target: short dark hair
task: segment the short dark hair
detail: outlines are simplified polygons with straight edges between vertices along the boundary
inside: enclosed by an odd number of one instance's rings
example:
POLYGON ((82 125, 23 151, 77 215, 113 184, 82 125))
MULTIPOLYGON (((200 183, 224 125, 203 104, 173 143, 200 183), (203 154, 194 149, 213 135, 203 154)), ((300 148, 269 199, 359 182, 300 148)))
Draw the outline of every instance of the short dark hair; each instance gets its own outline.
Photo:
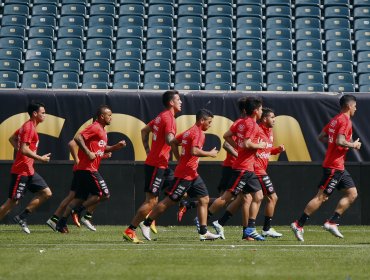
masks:
POLYGON ((174 96, 179 94, 180 93, 176 90, 169 90, 165 92, 164 93, 162 96, 162 102, 165 107, 168 108, 169 106, 170 101, 173 100, 174 96))
POLYGON ((246 113, 249 117, 250 116, 252 115, 254 110, 257 109, 262 106, 262 100, 259 98, 253 97, 249 97, 246 99, 245 106, 246 113))
POLYGON ((240 98, 239 98, 237 102, 238 104, 238 106, 240 113, 244 113, 243 112, 245 109, 245 105, 247 97, 242 97, 240 98))
POLYGON ((30 117, 32 117, 33 112, 38 112, 41 107, 44 107, 45 109, 45 105, 43 103, 36 101, 32 101, 28 106, 27 111, 30 117))
POLYGON ((274 110, 270 108, 265 107, 263 108, 262 109, 262 114, 261 118, 267 117, 270 113, 274 113, 274 110))
POLYGON ((343 108, 349 104, 349 102, 353 101, 356 102, 356 97, 353 95, 346 94, 348 95, 344 95, 340 98, 339 103, 341 108, 343 108))
POLYGON ((100 105, 95 115, 94 120, 97 120, 101 114, 103 114, 106 109, 111 110, 111 108, 107 105, 103 105, 105 104, 101 105, 100 105))
POLYGON ((212 112, 210 110, 206 109, 202 108, 204 109, 200 109, 196 114, 196 121, 200 121, 198 120, 209 118, 209 117, 213 118, 214 116, 212 112))

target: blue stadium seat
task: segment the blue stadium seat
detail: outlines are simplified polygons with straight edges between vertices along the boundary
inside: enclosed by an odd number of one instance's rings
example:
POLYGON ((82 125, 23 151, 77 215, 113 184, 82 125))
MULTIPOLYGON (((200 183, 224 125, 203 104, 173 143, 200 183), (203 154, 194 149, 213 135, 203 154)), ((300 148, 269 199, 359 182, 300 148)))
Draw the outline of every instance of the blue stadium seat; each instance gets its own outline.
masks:
POLYGON ((62 6, 66 4, 77 4, 87 6, 89 2, 89 0, 61 0, 61 2, 62 6))
POLYGON ((342 6, 329 6, 325 8, 325 18, 343 18, 350 19, 350 11, 348 7, 342 6))
POLYGON ((188 28, 179 27, 177 30, 176 35, 177 39, 188 38, 202 38, 202 29, 199 27, 186 27, 188 28))
POLYGON ((357 30, 370 29, 370 21, 366 18, 358 18, 360 19, 355 19, 354 22, 354 28, 355 32, 357 30))
POLYGON ((228 17, 232 18, 233 14, 233 10, 232 6, 228 5, 219 4, 215 5, 208 5, 207 14, 208 17, 228 17))
POLYGON ((370 40, 370 29, 368 30, 357 30, 355 33, 355 41, 364 40, 370 40))
MULTIPOLYGON (((233 22, 232 18, 226 17, 212 17, 207 19, 207 28, 228 28, 232 29, 233 27, 233 22)), ((180 25, 178 24, 178 26, 182 26, 180 25)))
MULTIPOLYGON (((253 17, 238 17, 237 19, 236 26, 238 28, 244 28, 242 27, 249 28, 258 28, 262 29, 263 25, 262 24, 262 20, 261 18, 253 17)), ((208 21, 209 23, 209 20, 208 21)))
POLYGON ((357 91, 362 92, 370 93, 370 85, 361 85, 360 87, 359 85, 359 90, 357 91))
POLYGON ((201 89, 201 85, 198 83, 176 83, 174 87, 174 89, 179 90, 199 90, 201 89))
POLYGON ((115 14, 115 6, 111 4, 99 3, 101 4, 94 4, 90 6, 89 11, 91 15, 105 15, 114 16, 115 14))
POLYGON ((326 68, 326 72, 327 74, 336 73, 353 73, 353 64, 350 62, 328 62, 326 68))
POLYGON ((356 43, 356 50, 357 52, 370 51, 370 39, 366 39, 364 40, 358 40, 356 43))
POLYGON ((351 28, 349 20, 344 18, 328 18, 324 20, 324 27, 326 30, 333 29, 349 29, 351 28))
POLYGON ((86 6, 79 4, 66 4, 61 6, 61 16, 70 15, 79 16, 83 16, 84 18, 87 14, 87 11, 86 6))
POLYGON ((44 72, 41 72, 33 71, 31 72, 27 72, 23 73, 22 78, 22 83, 26 83, 25 82, 29 83, 42 82, 48 84, 49 82, 49 77, 48 73, 44 72))
POLYGON ((170 73, 171 71, 171 64, 169 61, 161 60, 149 60, 151 61, 147 61, 144 65, 144 73, 155 72, 166 72, 170 73))
POLYGON ((52 80, 53 78, 53 84, 56 83, 74 83, 78 84, 79 82, 79 74, 75 72, 69 72, 65 71, 67 72, 59 72, 53 73, 52 80))
POLYGON ((323 73, 323 63, 319 61, 298 61, 296 67, 298 75, 299 73, 310 72, 314 72, 323 73))
POLYGON ((77 62, 79 61, 69 60, 56 60, 53 66, 53 71, 54 73, 59 72, 75 72, 79 74, 80 72, 80 63, 77 62))
POLYGON ((177 25, 179 27, 187 28, 190 27, 198 27, 203 28, 203 20, 201 17, 195 16, 182 16, 178 18, 177 25))
POLYGON ((186 38, 182 39, 178 39, 176 42, 176 49, 177 51, 182 50, 195 49, 202 50, 203 48, 203 44, 201 39, 199 38, 186 38))
POLYGON ((323 92, 325 91, 325 87, 324 84, 305 84, 301 85, 298 85, 298 91, 307 92, 323 92))
POLYGON ((123 38, 116 41, 116 48, 117 50, 126 49, 142 49, 143 47, 142 40, 141 40, 137 38, 123 38))
POLYGON ((112 40, 113 38, 113 29, 107 26, 94 26, 89 28, 87 32, 87 38, 106 38, 112 40))
POLYGON ((293 84, 268 84, 267 87, 267 91, 293 91, 293 84))
POLYGON ((17 26, 5 26, 0 29, 0 36, 1 38, 6 37, 15 37, 19 38, 24 39, 26 35, 26 32, 25 27, 17 26))
POLYGON ((205 90, 217 90, 228 91, 232 89, 232 86, 228 83, 206 83, 205 86, 205 90))
POLYGON ((147 31, 147 39, 160 38, 165 38, 172 39, 173 36, 172 31, 172 27, 168 26, 160 26, 158 27, 149 27, 147 31))
POLYGON ((144 17, 145 13, 145 9, 144 5, 140 4, 141 3, 135 4, 136 2, 135 3, 131 3, 125 4, 120 5, 119 12, 120 15, 127 15, 132 16, 134 15, 144 17))
MULTIPOLYGON (((64 27, 76 26, 85 27, 86 25, 85 19, 84 16, 78 15, 67 15, 65 16, 61 16, 59 22, 59 27, 64 27)), ((31 21, 32 23, 32 18, 31 21)))
POLYGON ((266 65, 266 73, 280 72, 284 72, 293 73, 293 66, 291 62, 287 61, 268 61, 266 65))
POLYGON ((153 50, 148 50, 146 54, 146 61, 153 60, 165 60, 171 62, 172 62, 172 50, 168 49, 151 49, 153 50))
POLYGON ((351 41, 349 40, 328 40, 325 45, 326 49, 326 51, 330 51, 347 50, 352 50, 351 41))
POLYGON ((173 49, 173 40, 168 38, 152 38, 147 40, 146 48, 147 50, 156 49, 173 49))
POLYGON ((238 5, 237 8, 237 18, 242 17, 252 17, 250 16, 262 18, 263 16, 262 7, 259 5, 238 5))
POLYGON ((136 72, 131 72, 125 71, 123 72, 115 72, 114 75, 114 83, 122 82, 125 83, 129 82, 140 83, 140 74, 136 72))
POLYGON ((239 84, 249 84, 253 85, 254 84, 262 85, 263 82, 262 73, 254 72, 239 72, 238 74, 237 72, 236 83, 239 84))
POLYGON ((177 15, 178 17, 187 16, 197 16, 203 18, 204 14, 203 6, 202 4, 198 2, 197 4, 189 4, 179 5, 177 15))
POLYGON ((190 59, 188 60, 182 60, 176 61, 175 66, 175 72, 197 72, 201 73, 202 67, 201 62, 197 60, 190 59))
POLYGON ((45 89, 49 86, 48 85, 46 82, 32 81, 27 80, 23 82, 22 81, 21 88, 26 89, 45 89))
MULTIPOLYGON (((52 16, 32 16, 30 22, 30 27, 35 27, 40 26, 51 27, 55 28, 57 24, 56 18, 52 16)), ((62 25, 60 24, 59 24, 60 27, 62 25)), ((61 23, 61 19, 60 22, 61 23)))
POLYGON ((262 30, 258 28, 251 28, 248 27, 244 28, 239 28, 237 29, 236 38, 241 39, 253 39, 262 40, 262 30))
POLYGON ((181 60, 187 60, 191 59, 199 61, 202 61, 202 50, 200 49, 181 49, 183 50, 178 50, 176 53, 176 61, 181 60))
POLYGON ((113 86, 114 89, 139 89, 139 83, 137 82, 116 82, 118 83, 114 83, 113 86))
POLYGON ((293 55, 292 51, 288 50, 272 50, 267 52, 267 61, 276 61, 274 60, 281 61, 290 61, 290 63, 293 59, 293 55))
POLYGON ((4 15, 2 18, 1 22, 1 26, 17 26, 26 27, 27 25, 27 17, 23 15, 4 15))
POLYGON ((320 29, 301 29, 297 30, 295 35, 296 41, 303 40, 310 40, 314 39, 321 40, 321 34, 320 29))
POLYGON ((208 39, 207 41, 206 48, 207 50, 211 50, 226 49, 232 50, 232 40, 228 39, 208 39))
POLYGON ((231 41, 232 37, 232 29, 227 27, 210 27, 212 28, 208 28, 206 33, 207 35, 207 39, 227 39, 231 41))
POLYGON ((262 91, 262 85, 258 83, 240 83, 236 85, 236 90, 247 91, 262 91))
POLYGON ((346 61, 353 62, 353 56, 351 51, 347 50, 344 50, 340 51, 331 51, 327 53, 327 62, 336 61, 346 61))
POLYGON ((309 50, 322 50, 322 45, 321 40, 315 39, 311 39, 313 40, 299 40, 296 44, 296 51, 309 50))
MULTIPOLYGON (((119 16, 118 26, 121 27, 139 27, 143 28, 144 26, 144 17, 135 15, 125 15, 120 17, 119 16)), ((152 17, 150 18, 155 18, 153 17, 152 17)), ((151 26, 150 24, 149 26, 151 26)))
POLYGON ((324 7, 333 6, 342 6, 349 7, 350 5, 349 0, 324 0, 324 7))
POLYGON ((26 54, 25 56, 26 60, 45 60, 49 62, 53 61, 52 60, 52 51, 47 49, 36 49, 38 50, 32 49, 34 50, 27 50, 26 54))
POLYGON ((328 85, 341 84, 355 84, 353 73, 330 73, 328 76, 328 85))
POLYGON ((286 84, 293 85, 294 82, 292 73, 288 72, 272 72, 267 74, 267 83, 270 84, 279 84, 281 85, 286 84))
POLYGON ((19 73, 20 71, 20 62, 15 60, 9 59, 4 59, 0 58, 0 71, 13 71, 19 73))
POLYGON ((370 73, 370 61, 367 61, 363 62, 359 62, 357 66, 357 70, 356 72, 357 74, 370 73))
POLYGON ((242 50, 263 50, 262 44, 262 40, 254 39, 240 39, 242 40, 237 40, 236 45, 236 49, 237 51, 242 50))
POLYGON ((173 28, 174 24, 174 22, 173 17, 167 16, 150 16, 148 19, 148 27, 168 27, 173 28))
POLYGON ((105 15, 98 15, 96 16, 91 16, 89 19, 89 27, 98 26, 106 26, 113 29, 115 26, 115 21, 113 16, 105 15))
POLYGON ((153 90, 166 90, 170 89, 170 83, 166 82, 147 82, 149 83, 144 83, 144 89, 153 90))
POLYGON ((254 60, 245 60, 243 61, 237 61, 235 69, 236 73, 247 71, 252 72, 258 72, 262 73, 262 64, 260 61, 254 60))
POLYGON ((92 39, 88 39, 86 43, 86 48, 87 50, 91 50, 104 49, 113 50, 113 43, 111 39, 107 38, 90 38, 92 39))
POLYGON ((137 38, 142 40, 143 38, 143 29, 140 27, 134 27, 136 26, 130 27, 124 27, 122 26, 118 28, 117 35, 117 39, 124 38, 137 38))
POLYGON ((298 85, 306 84, 310 85, 311 84, 324 84, 324 78, 323 73, 315 72, 305 72, 303 73, 299 73, 298 76, 298 85))
POLYGON ((369 18, 370 16, 370 7, 368 6, 366 7, 355 7, 354 10, 354 17, 355 19, 362 18, 369 18))
POLYGON ((9 81, 1 81, 1 78, 0 80, 0 88, 16 88, 18 87, 18 83, 9 81))
POLYGON ((252 5, 250 4, 261 6, 263 5, 262 0, 237 0, 235 1, 237 6, 242 5, 252 5))
POLYGON ((106 72, 84 72, 83 77, 83 84, 90 83, 98 83, 102 82, 105 83, 109 83, 109 74, 106 72))
POLYGON ((135 72, 140 73, 141 69, 141 64, 139 61, 133 60, 118 60, 120 61, 116 61, 114 65, 114 71, 117 72, 125 72, 123 71, 131 72, 135 72))
POLYGON ((331 92, 355 92, 355 86, 354 84, 342 83, 340 84, 330 84, 329 87, 328 91, 331 92))
POLYGON ((364 51, 357 54, 357 61, 360 62, 365 62, 366 60, 366 62, 370 61, 370 51, 364 51))
POLYGON ((0 49, 8 50, 9 49, 17 49, 21 51, 25 50, 24 49, 24 40, 21 38, 10 37, 6 38, 6 37, 4 38, 0 38, 0 49))
POLYGON ((236 52, 236 60, 239 61, 243 61, 247 60, 252 61, 257 61, 262 62, 263 58, 263 55, 261 50, 241 50, 236 52))
POLYGON ((266 27, 267 29, 274 28, 287 28, 291 29, 292 27, 292 21, 290 18, 280 17, 271 17, 266 19, 266 27))
POLYGON ((276 28, 272 28, 267 30, 266 31, 265 36, 266 40, 285 40, 283 39, 291 40, 292 38, 292 30, 290 29, 284 28, 274 29, 276 28))
POLYGON ((40 72, 44 72, 48 74, 50 73, 50 64, 48 61, 42 60, 29 60, 31 61, 26 61, 23 65, 23 72, 35 72, 33 71, 40 72))
POLYGON ((57 17, 58 13, 58 9, 56 5, 50 4, 40 4, 38 5, 34 5, 32 8, 32 15, 35 16, 50 16, 57 17))
POLYGON ((219 4, 231 6, 233 5, 233 0, 208 0, 208 6, 215 5, 221 5, 219 4))
POLYGON ((31 38, 48 38, 52 39, 55 37, 54 30, 52 27, 31 27, 28 33, 29 33, 28 37, 31 38))
POLYGON ((206 68, 205 66, 206 73, 211 72, 227 72, 231 73, 232 71, 232 63, 228 61, 224 60, 219 61, 215 60, 213 61, 207 61, 206 64, 206 68))
POLYGON ((169 72, 162 71, 159 71, 155 72, 145 72, 144 77, 144 84, 151 83, 170 83, 171 81, 171 76, 169 72))
POLYGON ((295 16, 297 19, 300 18, 315 18, 320 19, 321 17, 321 11, 319 7, 315 6, 300 6, 295 8, 295 16))
POLYGON ((28 40, 27 47, 29 49, 45 49, 54 50, 54 43, 52 39, 50 38, 33 38, 28 40))
POLYGON ((29 15, 29 9, 27 5, 19 4, 5 4, 3 8, 3 15, 24 15, 28 17, 29 15))
POLYGON ((149 3, 147 4, 151 5, 156 4, 168 4, 174 6, 175 6, 175 0, 150 0, 148 1, 149 3))
POLYGON ((156 16, 154 15, 163 16, 174 16, 174 8, 172 5, 162 4, 155 4, 153 5, 149 5, 148 14, 150 16, 156 16))
POLYGON ((302 51, 298 51, 297 54, 297 61, 323 61, 323 56, 322 51, 318 50, 306 50, 302 51))
POLYGON ((296 7, 305 6, 309 5, 312 6, 320 7, 321 3, 320 0, 309 0, 311 1, 303 0, 295 0, 295 5, 296 7))
POLYGON ((117 50, 116 53, 116 61, 121 60, 136 60, 140 62, 142 61, 142 53, 140 49, 124 49, 120 50, 117 50))
POLYGON ((291 13, 291 7, 289 6, 270 6, 266 8, 266 16, 267 18, 272 17, 284 17, 291 18, 292 14, 291 13))
POLYGON ((68 27, 60 27, 58 30, 58 39, 63 38, 74 38, 83 39, 84 37, 84 31, 82 27, 78 26, 70 26, 68 27))
POLYGON ((85 82, 83 83, 81 88, 84 89, 108 89, 109 87, 109 83, 105 82, 85 82))
POLYGON ((325 33, 325 39, 328 40, 351 40, 351 31, 348 29, 330 29, 332 30, 327 30, 325 33))
POLYGON ((32 1, 34 5, 45 4, 50 4, 58 6, 57 5, 59 4, 59 0, 34 0, 32 1))
POLYGON ((76 49, 81 51, 85 48, 84 47, 82 39, 74 38, 62 38, 57 41, 57 49, 76 49))
POLYGON ((13 82, 17 84, 19 83, 19 74, 15 72, 11 71, 0 71, 0 83, 7 82, 13 82))
POLYGON ((55 60, 71 60, 79 62, 81 61, 81 50, 73 49, 60 49, 62 50, 57 50, 55 54, 55 60))
POLYGON ((182 83, 193 83, 200 84, 202 83, 201 74, 198 72, 178 72, 176 73, 175 74, 175 84, 182 83))
POLYGON ((206 52, 206 57, 207 61, 214 60, 223 60, 232 61, 232 54, 231 50, 225 49, 220 49, 218 50, 210 50, 206 52))
POLYGON ((85 61, 94 60, 104 60, 110 62, 111 62, 112 58, 112 54, 110 49, 92 49, 90 50, 86 50, 85 57, 85 61))
POLYGON ((300 29, 320 29, 321 27, 321 22, 319 18, 297 18, 295 21, 295 27, 297 30, 300 29))
POLYGON ((104 72, 109 74, 111 70, 110 68, 110 64, 108 61, 104 60, 90 60, 85 62, 83 66, 84 70, 84 75, 88 72, 104 72))
POLYGON ((90 0, 91 5, 98 4, 108 4, 112 5, 117 6, 118 3, 116 3, 120 1, 116 0, 90 0))
POLYGON ((366 73, 364 74, 360 74, 358 78, 358 80, 359 86, 368 85, 370 85, 370 73, 366 73))

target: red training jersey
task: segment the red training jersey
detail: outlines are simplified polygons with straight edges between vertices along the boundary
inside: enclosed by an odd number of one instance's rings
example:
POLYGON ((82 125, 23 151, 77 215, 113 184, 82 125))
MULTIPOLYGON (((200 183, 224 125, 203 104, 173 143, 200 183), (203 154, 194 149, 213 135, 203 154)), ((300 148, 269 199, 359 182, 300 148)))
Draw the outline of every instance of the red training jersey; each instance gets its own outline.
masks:
POLYGON ((21 128, 16 131, 15 133, 18 138, 18 150, 16 154, 16 157, 11 169, 11 173, 25 176, 29 176, 33 175, 35 171, 33 165, 35 160, 21 153, 20 148, 23 143, 28 143, 31 151, 36 152, 38 147, 39 139, 34 122, 30 120, 23 124, 21 128))
POLYGON ((197 147, 202 150, 205 140, 205 135, 201 128, 195 125, 189 129, 177 136, 176 139, 181 143, 182 149, 180 158, 174 174, 175 177, 187 180, 193 180, 199 176, 197 172, 199 161, 199 157, 191 155, 191 147, 197 147))
POLYGON ((157 117, 148 123, 152 131, 152 142, 150 151, 146 159, 145 164, 156 167, 161 168, 167 168, 170 154, 171 147, 166 143, 165 139, 167 134, 172 133, 175 137, 176 133, 176 124, 174 116, 170 110, 166 110, 161 112, 157 117))
POLYGON ((267 143, 267 145, 265 149, 258 149, 256 153, 256 158, 254 166, 256 175, 267 175, 266 170, 268 165, 269 159, 271 154, 275 155, 280 153, 280 148, 278 147, 273 148, 273 133, 272 128, 269 128, 262 124, 259 124, 260 128, 259 135, 260 140, 267 143))
MULTIPOLYGON (((227 151, 227 155, 224 161, 223 162, 222 166, 227 167, 232 167, 232 166, 236 159, 236 157, 231 154, 228 152, 227 151)), ((232 138, 235 142, 237 138, 236 136, 232 136, 232 138)))
POLYGON ((97 156, 94 160, 90 160, 84 151, 79 148, 78 153, 79 162, 75 170, 82 170, 97 171, 100 165, 101 160, 104 155, 107 142, 107 133, 104 128, 99 122, 96 121, 90 125, 86 128, 80 133, 84 140, 86 147, 97 156))
POLYGON ((244 143, 246 139, 250 139, 254 143, 258 143, 259 133, 259 127, 255 120, 247 116, 245 119, 238 120, 231 126, 230 130, 237 138, 237 148, 238 156, 233 165, 232 168, 238 170, 246 170, 252 172, 254 172, 255 153, 255 149, 248 149, 244 148, 244 143))
POLYGON ((328 136, 328 145, 323 165, 324 168, 330 168, 340 170, 344 170, 344 164, 346 155, 348 148, 340 146, 336 144, 337 135, 341 134, 345 136, 346 141, 350 141, 352 137, 352 123, 349 116, 345 114, 341 113, 330 120, 330 122, 325 126, 323 130, 328 136))

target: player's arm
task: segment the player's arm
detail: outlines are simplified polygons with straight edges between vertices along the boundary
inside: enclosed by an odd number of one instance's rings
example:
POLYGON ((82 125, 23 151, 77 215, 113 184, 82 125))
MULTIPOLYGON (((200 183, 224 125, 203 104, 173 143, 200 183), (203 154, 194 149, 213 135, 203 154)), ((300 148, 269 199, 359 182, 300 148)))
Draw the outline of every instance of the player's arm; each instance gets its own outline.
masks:
POLYGON ((336 139, 336 144, 343 147, 357 149, 358 151, 361 147, 361 143, 359 138, 356 140, 352 142, 347 141, 345 137, 346 136, 342 134, 338 134, 337 138, 336 139))
POLYGON ((18 137, 16 133, 14 133, 9 139, 10 144, 11 144, 16 152, 18 149, 18 137))
POLYGON ((261 141, 257 143, 253 143, 251 139, 250 138, 246 138, 244 141, 244 148, 247 149, 262 149, 266 148, 267 144, 266 142, 261 141))
POLYGON ((212 150, 208 151, 205 151, 199 148, 200 147, 193 146, 191 149, 191 155, 199 157, 213 157, 213 158, 217 156, 218 152, 218 151, 215 146, 212 150))
POLYGON ((235 157, 239 156, 238 155, 237 151, 227 142, 226 141, 222 144, 224 145, 222 146, 225 151, 229 154, 230 154, 235 157))
POLYGON ((228 131, 224 133, 223 137, 224 139, 232 148, 237 149, 237 145, 233 139, 232 136, 233 136, 233 132, 230 130, 228 130, 228 131))
POLYGON ((319 141, 324 142, 322 143, 327 143, 328 141, 328 134, 323 130, 318 136, 319 141))
POLYGON ((20 150, 22 154, 35 160, 37 160, 43 162, 48 162, 50 161, 50 157, 51 153, 46 154, 41 156, 36 154, 36 153, 31 150, 29 146, 30 146, 30 143, 25 142, 21 144, 20 150))
POLYGON ((77 144, 80 149, 87 155, 90 160, 94 160, 96 157, 95 153, 91 152, 87 147, 84 140, 83 136, 79 133, 74 137, 74 140, 77 144))
POLYGON ((149 136, 151 131, 151 127, 148 125, 146 125, 141 131, 141 136, 143 145, 147 155, 150 151, 149 142, 149 136))
POLYGON ((75 164, 77 165, 79 163, 78 154, 78 146, 76 142, 72 139, 73 140, 69 141, 68 146, 69 149, 75 164))
POLYGON ((176 137, 174 137, 170 142, 169 144, 171 147, 172 152, 174 156, 177 159, 175 160, 179 160, 180 156, 179 149, 180 143, 176 137))
POLYGON ((282 145, 277 146, 279 147, 274 147, 271 151, 271 155, 276 155, 285 151, 285 147, 283 143, 282 145))
POLYGON ((126 146, 126 144, 125 140, 122 140, 120 141, 114 145, 110 146, 107 145, 105 149, 105 153, 110 153, 118 150, 121 149, 126 146))

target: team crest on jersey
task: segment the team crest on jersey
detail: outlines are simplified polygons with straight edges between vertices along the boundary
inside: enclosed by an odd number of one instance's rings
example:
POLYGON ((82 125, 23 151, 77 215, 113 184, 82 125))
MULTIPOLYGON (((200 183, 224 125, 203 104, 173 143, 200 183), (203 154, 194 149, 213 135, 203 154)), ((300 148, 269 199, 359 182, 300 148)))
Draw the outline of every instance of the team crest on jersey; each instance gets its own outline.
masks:
POLYGON ((191 134, 189 133, 191 132, 187 131, 183 134, 183 138, 185 138, 189 136, 191 134))
POLYGON ((98 142, 98 146, 101 147, 105 147, 106 146, 106 142, 103 140, 101 140, 98 142))
POLYGON ((331 127, 335 127, 337 123, 337 120, 333 120, 330 124, 331 127))
POLYGON ((154 122, 157 124, 159 124, 161 120, 161 117, 158 116, 155 120, 154 122))
POLYGON ((240 124, 239 126, 238 124, 238 129, 239 131, 243 131, 245 129, 245 125, 244 124, 240 124))

